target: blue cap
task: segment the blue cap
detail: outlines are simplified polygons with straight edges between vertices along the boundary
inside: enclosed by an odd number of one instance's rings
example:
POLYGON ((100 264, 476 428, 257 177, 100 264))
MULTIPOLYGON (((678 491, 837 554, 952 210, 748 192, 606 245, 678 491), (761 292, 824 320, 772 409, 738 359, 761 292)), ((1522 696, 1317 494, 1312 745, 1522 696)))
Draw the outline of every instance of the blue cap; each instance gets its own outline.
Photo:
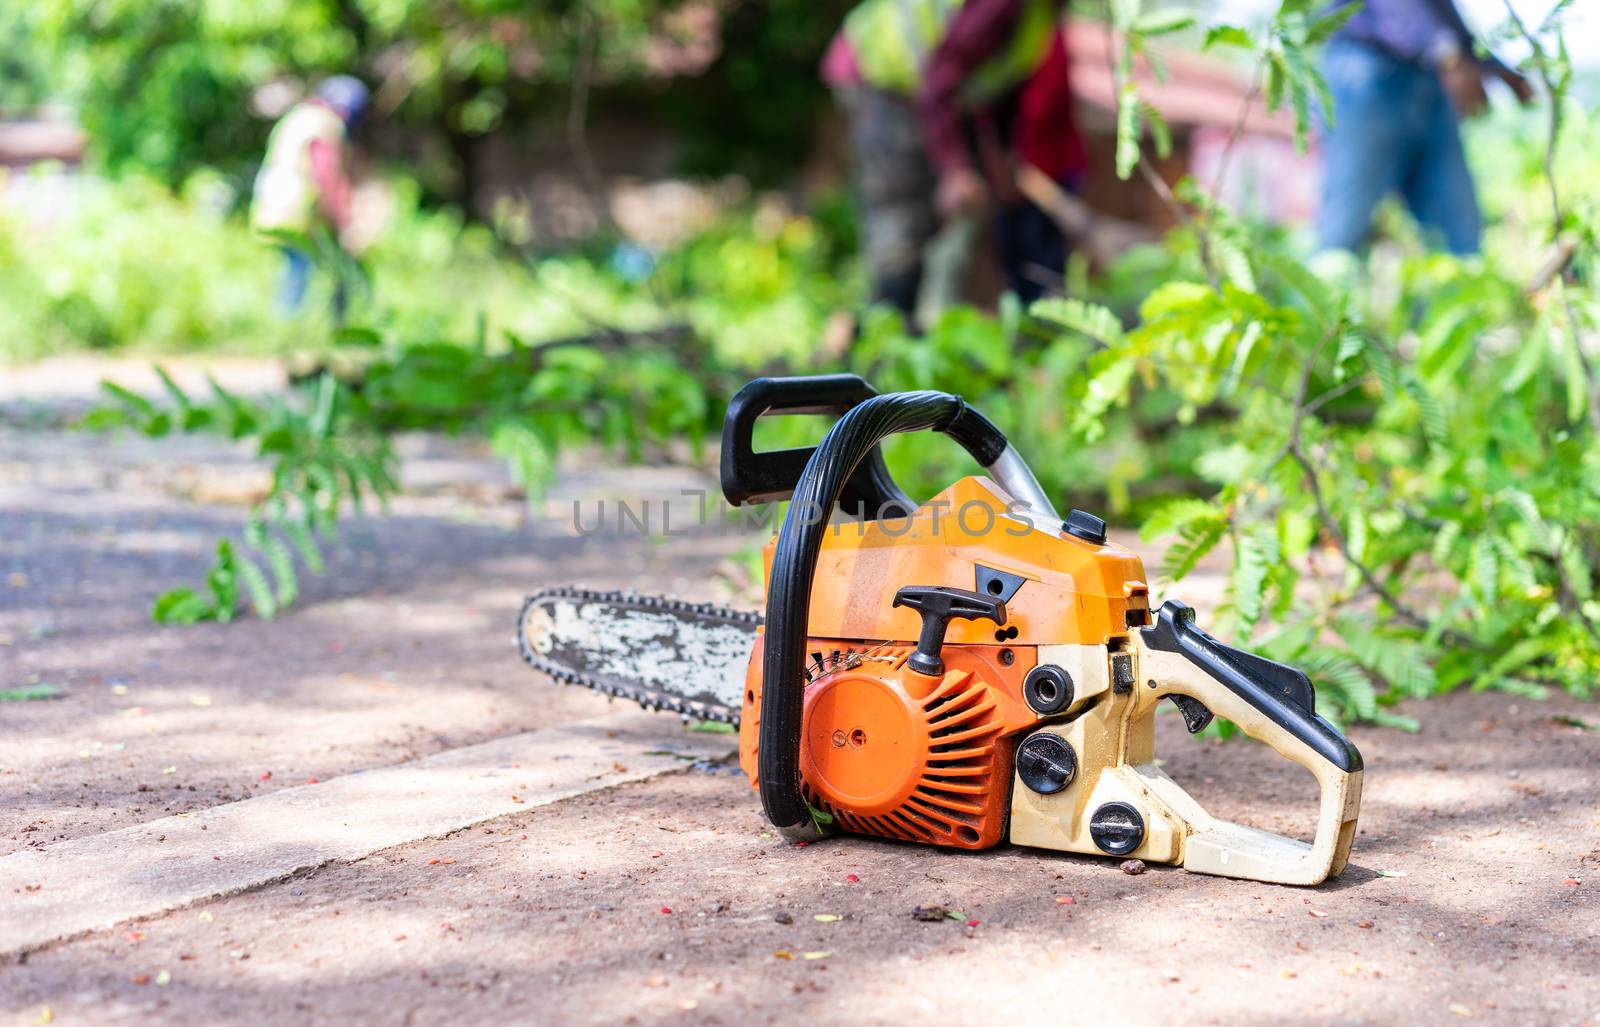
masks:
POLYGON ((348 126, 353 124, 365 110, 369 103, 370 95, 368 88, 357 78, 347 75, 337 75, 328 78, 319 83, 315 91, 316 98, 340 115, 348 126))

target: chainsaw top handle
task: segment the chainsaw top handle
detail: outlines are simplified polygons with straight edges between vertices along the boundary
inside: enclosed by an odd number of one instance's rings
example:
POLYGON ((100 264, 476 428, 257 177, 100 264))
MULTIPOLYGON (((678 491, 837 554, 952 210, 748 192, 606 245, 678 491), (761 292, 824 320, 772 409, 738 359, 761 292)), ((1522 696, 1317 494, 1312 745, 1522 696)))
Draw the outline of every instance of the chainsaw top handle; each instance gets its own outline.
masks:
MULTIPOLYGON (((731 399, 724 422, 720 467, 722 490, 729 504, 739 507, 791 498, 806 467, 818 449, 806 447, 757 453, 752 442, 756 424, 764 415, 842 415, 880 394, 867 382, 855 374, 755 378, 731 399)), ((1047 519, 1059 519, 1032 473, 1000 431, 981 414, 963 404, 948 424, 928 426, 951 435, 1013 497, 1047 519)), ((849 473, 835 502, 847 512, 868 520, 907 515, 918 505, 896 484, 888 470, 876 442, 849 473)))
MULTIPOLYGON (((1052 510, 1032 476, 998 428, 956 396, 934 390, 876 395, 865 381, 849 374, 817 378, 757 380, 742 390, 731 405, 724 437, 723 474, 725 492, 729 490, 730 441, 742 448, 733 452, 735 490, 728 492, 732 502, 792 497, 776 542, 769 579, 764 648, 759 751, 759 790, 768 820, 791 840, 814 840, 825 835, 802 794, 800 764, 805 646, 814 572, 831 513, 848 487, 869 483, 858 471, 870 460, 868 473, 875 476, 882 467, 878 444, 891 434, 932 429, 952 436, 1016 498, 1043 513, 1052 510), (742 474, 738 462, 746 454, 754 420, 768 410, 827 412, 826 402, 844 402, 856 397, 807 458, 787 492, 776 471, 760 481, 760 488, 745 495, 742 488, 759 483, 756 474, 742 474)), ((884 471, 878 481, 892 487, 908 513, 912 505, 884 471)), ((791 463, 801 451, 789 450, 782 457, 791 463)))

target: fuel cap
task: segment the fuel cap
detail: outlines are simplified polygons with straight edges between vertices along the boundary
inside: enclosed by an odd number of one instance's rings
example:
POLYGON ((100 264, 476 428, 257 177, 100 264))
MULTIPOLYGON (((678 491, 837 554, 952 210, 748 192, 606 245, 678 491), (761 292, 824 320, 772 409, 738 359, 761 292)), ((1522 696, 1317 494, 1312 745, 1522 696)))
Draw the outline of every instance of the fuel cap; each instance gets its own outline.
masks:
POLYGON ((1137 849, 1144 839, 1145 825, 1142 816, 1133 806, 1125 802, 1113 801, 1099 806, 1092 816, 1090 826, 1091 838, 1099 848, 1111 855, 1125 855, 1137 849))
POLYGON ((1016 763, 1018 774, 1023 784, 1035 793, 1047 795, 1061 791, 1070 784, 1077 771, 1077 758, 1070 744, 1059 736, 1048 732, 1040 732, 1024 740, 1017 750, 1016 763))
POLYGON ((1107 541, 1106 522, 1101 518, 1080 509, 1071 509, 1062 525, 1062 530, 1067 534, 1097 544, 1103 544, 1107 541))

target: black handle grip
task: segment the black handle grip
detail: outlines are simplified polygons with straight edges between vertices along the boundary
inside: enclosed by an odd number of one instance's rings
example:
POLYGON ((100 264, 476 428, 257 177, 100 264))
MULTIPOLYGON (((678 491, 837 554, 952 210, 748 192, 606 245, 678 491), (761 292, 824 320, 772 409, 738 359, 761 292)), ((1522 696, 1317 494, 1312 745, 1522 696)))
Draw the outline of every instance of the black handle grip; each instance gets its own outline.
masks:
MULTIPOLYGON (((790 499, 817 447, 806 447, 758 453, 753 448, 755 422, 767 414, 798 415, 832 414, 840 416, 880 394, 866 381, 853 373, 779 378, 756 378, 741 389, 730 401, 723 427, 720 474, 724 496, 731 505, 740 506, 790 499)), ((848 513, 868 519, 908 515, 917 505, 893 480, 875 443, 865 457, 852 469, 836 501, 848 513)), ((1003 433, 982 414, 957 399, 954 413, 932 429, 945 433, 964 447, 979 465, 988 468, 999 460, 1009 444, 1003 433)))
MULTIPOLYGON (((853 373, 779 378, 756 378, 741 389, 731 400, 724 421, 721 455, 721 483, 725 498, 734 507, 789 499, 816 447, 808 447, 756 453, 752 444, 756 421, 769 414, 794 415, 832 414, 840 417, 860 403, 879 395, 869 383, 853 373)), ((839 498, 839 505, 852 514, 870 519, 908 514, 916 505, 893 480, 876 445, 852 472, 839 498)))
POLYGON ((949 619, 986 619, 1003 626, 1008 616, 1005 601, 982 593, 944 586, 906 586, 897 591, 892 607, 907 607, 918 611, 923 616, 917 648, 907 661, 912 670, 928 676, 937 676, 943 673, 941 654, 949 619))

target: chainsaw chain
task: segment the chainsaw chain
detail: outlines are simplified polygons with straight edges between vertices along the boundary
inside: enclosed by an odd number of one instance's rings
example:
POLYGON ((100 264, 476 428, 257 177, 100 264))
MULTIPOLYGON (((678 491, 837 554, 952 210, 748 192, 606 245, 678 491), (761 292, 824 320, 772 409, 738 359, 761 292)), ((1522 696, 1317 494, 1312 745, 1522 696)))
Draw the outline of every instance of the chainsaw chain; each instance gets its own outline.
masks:
POLYGON ((527 617, 534 606, 543 600, 562 599, 602 603, 616 607, 644 612, 686 614, 697 620, 758 626, 764 621, 760 614, 717 606, 710 603, 696 603, 620 590, 602 591, 563 586, 539 590, 526 598, 519 616, 515 642, 525 662, 531 667, 563 684, 579 686, 613 697, 631 700, 648 710, 664 710, 678 713, 686 719, 710 720, 739 725, 741 711, 716 704, 688 700, 661 690, 600 682, 580 672, 546 659, 534 651, 528 640, 526 627, 527 617))

